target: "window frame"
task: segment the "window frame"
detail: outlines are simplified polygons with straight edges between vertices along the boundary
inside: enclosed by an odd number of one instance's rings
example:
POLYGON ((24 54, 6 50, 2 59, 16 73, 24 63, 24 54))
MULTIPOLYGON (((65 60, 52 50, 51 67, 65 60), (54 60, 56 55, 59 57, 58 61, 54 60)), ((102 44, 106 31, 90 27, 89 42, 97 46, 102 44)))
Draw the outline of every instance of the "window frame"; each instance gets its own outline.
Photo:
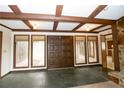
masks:
POLYGON ((75 62, 74 60, 75 65, 82 65, 87 64, 87 53, 86 44, 86 36, 84 35, 78 35, 74 36, 74 50, 75 54, 74 52, 75 62), (77 63, 76 60, 76 37, 84 37, 85 39, 84 41, 85 45, 85 63, 77 63))
POLYGON ((30 46, 30 35, 14 35, 14 59, 13 57, 14 61, 13 67, 14 69, 25 68, 29 68, 29 58, 30 46), (16 44, 15 39, 16 41, 16 36, 27 36, 28 38, 28 66, 23 66, 17 67, 16 64, 16 44))
MULTIPOLYGON (((99 56, 98 48, 99 50, 98 41, 98 36, 87 36, 87 56, 88 56, 87 60, 88 58, 88 63, 91 64, 95 63, 99 63, 99 59, 98 54, 99 56), (94 62, 90 62, 89 59, 89 45, 88 41, 92 41, 94 40, 89 40, 88 38, 91 38, 94 37, 96 38, 96 58, 97 56, 96 60, 98 61, 94 62)), ((93 47, 94 49, 94 45, 93 43, 93 47)), ((93 51, 94 51, 94 50, 93 49, 93 51)))
POLYGON ((46 35, 31 35, 31 68, 46 67, 46 35), (33 36, 44 36, 44 66, 33 66, 33 36))

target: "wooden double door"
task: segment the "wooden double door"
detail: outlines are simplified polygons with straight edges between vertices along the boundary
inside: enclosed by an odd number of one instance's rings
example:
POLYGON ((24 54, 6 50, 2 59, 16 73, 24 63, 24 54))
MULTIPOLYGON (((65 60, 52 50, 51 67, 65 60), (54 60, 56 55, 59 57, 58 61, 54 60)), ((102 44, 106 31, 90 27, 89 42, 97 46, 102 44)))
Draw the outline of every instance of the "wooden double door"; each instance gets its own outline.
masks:
POLYGON ((47 36, 47 63, 48 69, 57 68, 70 67, 74 67, 74 58, 73 43, 73 37, 71 36, 47 36))

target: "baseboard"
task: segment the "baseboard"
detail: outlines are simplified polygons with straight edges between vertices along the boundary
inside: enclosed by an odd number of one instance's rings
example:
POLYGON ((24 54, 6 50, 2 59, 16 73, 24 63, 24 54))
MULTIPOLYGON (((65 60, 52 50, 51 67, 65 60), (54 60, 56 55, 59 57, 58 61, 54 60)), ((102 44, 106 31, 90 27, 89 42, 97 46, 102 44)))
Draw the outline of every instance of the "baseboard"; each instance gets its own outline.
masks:
POLYGON ((89 64, 91 65, 81 65, 75 66, 76 68, 81 67, 86 67, 97 66, 102 66, 102 64, 91 64, 93 65, 89 64))
POLYGON ((13 70, 10 72, 31 72, 35 71, 33 72, 38 71, 44 71, 48 69, 31 69, 33 70, 29 69, 25 69, 27 70, 13 70))
POLYGON ((73 67, 65 67, 61 68, 57 68, 47 69, 50 70, 59 70, 66 69, 75 68, 73 67))

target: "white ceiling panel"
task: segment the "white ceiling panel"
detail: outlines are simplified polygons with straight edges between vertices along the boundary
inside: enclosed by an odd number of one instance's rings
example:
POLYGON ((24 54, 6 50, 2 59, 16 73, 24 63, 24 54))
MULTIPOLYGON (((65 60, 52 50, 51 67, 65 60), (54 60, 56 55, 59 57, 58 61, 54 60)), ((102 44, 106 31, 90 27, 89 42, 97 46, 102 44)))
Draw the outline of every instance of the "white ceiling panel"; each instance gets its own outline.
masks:
POLYGON ((112 33, 112 29, 107 30, 99 33, 102 35, 111 34, 112 33))
POLYGON ((21 21, 19 20, 0 20, 0 24, 2 24, 9 27, 13 29, 28 29, 30 28, 21 21))
POLYGON ((62 15, 71 16, 76 16, 83 17, 87 17, 96 9, 97 5, 64 5, 62 13, 62 15))
POLYGON ((34 30, 35 29, 43 29, 52 30, 53 28, 53 26, 54 22, 41 21, 28 21, 32 24, 34 30))
POLYGON ((112 6, 108 6, 96 16, 96 18, 107 19, 117 20, 118 19, 122 17, 123 15, 124 17, 124 5, 110 5, 112 6))
POLYGON ((102 27, 98 29, 94 30, 94 32, 98 32, 105 29, 110 28, 111 28, 111 25, 107 25, 107 26, 102 27))
POLYGON ((55 16, 56 6, 57 5, 48 5, 42 4, 40 5, 18 5, 18 6, 23 13, 33 13, 46 14, 54 14, 55 16))
POLYGON ((6 5, 0 5, 0 12, 12 12, 12 10, 6 5))
POLYGON ((71 23, 63 22, 59 22, 57 29, 58 30, 71 30, 76 27, 79 23, 71 23))
POLYGON ((102 25, 103 24, 94 24, 88 23, 84 25, 78 29, 76 30, 79 31, 89 31, 93 29, 102 25))

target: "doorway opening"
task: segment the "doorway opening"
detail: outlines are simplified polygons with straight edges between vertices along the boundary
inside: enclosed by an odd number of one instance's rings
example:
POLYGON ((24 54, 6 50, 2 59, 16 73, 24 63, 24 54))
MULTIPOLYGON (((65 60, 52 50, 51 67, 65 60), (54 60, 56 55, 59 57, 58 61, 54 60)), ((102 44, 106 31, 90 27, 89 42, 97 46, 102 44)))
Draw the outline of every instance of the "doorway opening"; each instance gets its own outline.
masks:
POLYGON ((102 60, 103 68, 111 70, 114 70, 114 58, 113 45, 112 35, 111 34, 109 35, 101 36, 101 47, 102 51, 101 49, 102 55, 102 60))

